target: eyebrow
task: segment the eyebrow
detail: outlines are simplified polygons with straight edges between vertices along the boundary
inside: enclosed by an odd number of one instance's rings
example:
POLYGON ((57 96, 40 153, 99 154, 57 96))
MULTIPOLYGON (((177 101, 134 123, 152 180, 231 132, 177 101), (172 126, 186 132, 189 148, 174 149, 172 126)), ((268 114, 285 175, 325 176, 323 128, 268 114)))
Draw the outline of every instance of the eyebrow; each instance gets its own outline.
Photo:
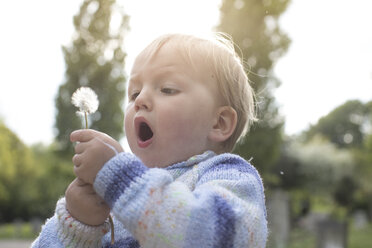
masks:
MULTIPOLYGON (((176 66, 173 64, 169 64, 171 65, 167 65, 163 66, 155 71, 152 75, 152 78, 156 79, 161 78, 165 76, 165 74, 170 73, 171 76, 175 76, 176 77, 179 75, 184 75, 188 73, 181 71, 174 72, 172 69, 176 66)), ((140 82, 142 77, 142 73, 140 72, 134 75, 129 77, 129 83, 136 83, 140 82)))
POLYGON ((140 75, 136 75, 134 76, 130 76, 128 81, 128 85, 139 82, 140 80, 140 75))

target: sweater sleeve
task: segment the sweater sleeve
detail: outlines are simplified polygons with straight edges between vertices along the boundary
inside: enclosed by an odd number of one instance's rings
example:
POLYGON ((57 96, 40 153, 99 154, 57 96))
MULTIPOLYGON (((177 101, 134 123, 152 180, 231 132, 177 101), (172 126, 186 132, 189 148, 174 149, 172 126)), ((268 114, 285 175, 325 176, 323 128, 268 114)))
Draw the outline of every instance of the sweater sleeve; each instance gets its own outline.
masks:
POLYGON ((65 198, 61 198, 57 203, 55 214, 43 227, 39 237, 33 242, 32 246, 33 248, 62 247, 102 247, 102 237, 108 232, 110 227, 108 221, 99 226, 92 226, 86 225, 73 218, 66 209, 66 205, 65 198))
POLYGON ((168 170, 155 168, 150 169, 143 165, 137 157, 128 153, 120 153, 105 164, 97 175, 94 185, 97 192, 110 206, 114 215, 135 238, 140 243, 141 247, 259 247, 265 247, 267 232, 266 214, 262 182, 256 170, 242 158, 233 155, 229 156, 219 155, 196 166, 198 179, 194 188, 190 188, 187 184, 174 180, 168 170))

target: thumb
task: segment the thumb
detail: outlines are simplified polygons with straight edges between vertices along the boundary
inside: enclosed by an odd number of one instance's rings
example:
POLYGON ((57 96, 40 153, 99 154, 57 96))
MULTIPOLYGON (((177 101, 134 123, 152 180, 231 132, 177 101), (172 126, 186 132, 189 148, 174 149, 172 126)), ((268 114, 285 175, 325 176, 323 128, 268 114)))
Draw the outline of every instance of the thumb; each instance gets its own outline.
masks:
POLYGON ((98 132, 94 130, 90 129, 81 129, 79 130, 73 131, 70 135, 70 141, 73 142, 87 142, 94 138, 97 134, 98 132))

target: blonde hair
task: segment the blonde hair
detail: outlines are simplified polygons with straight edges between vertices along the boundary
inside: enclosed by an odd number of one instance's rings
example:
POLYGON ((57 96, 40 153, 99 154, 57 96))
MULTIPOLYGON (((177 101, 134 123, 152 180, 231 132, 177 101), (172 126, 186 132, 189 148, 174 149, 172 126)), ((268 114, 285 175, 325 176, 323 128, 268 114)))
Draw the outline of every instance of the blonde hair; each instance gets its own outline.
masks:
POLYGON ((188 63, 196 68, 194 62, 196 56, 203 59, 203 60, 216 76, 216 80, 218 85, 218 89, 223 99, 227 106, 231 106, 237 113, 237 124, 233 133, 223 144, 223 151, 231 151, 239 140, 245 136, 253 122, 256 121, 254 101, 254 93, 251 87, 241 59, 235 51, 233 42, 231 38, 225 34, 221 33, 216 33, 211 37, 203 38, 191 35, 181 34, 167 34, 159 37, 149 44, 141 53, 146 55, 149 59, 155 55, 163 45, 171 43, 179 50, 188 63))

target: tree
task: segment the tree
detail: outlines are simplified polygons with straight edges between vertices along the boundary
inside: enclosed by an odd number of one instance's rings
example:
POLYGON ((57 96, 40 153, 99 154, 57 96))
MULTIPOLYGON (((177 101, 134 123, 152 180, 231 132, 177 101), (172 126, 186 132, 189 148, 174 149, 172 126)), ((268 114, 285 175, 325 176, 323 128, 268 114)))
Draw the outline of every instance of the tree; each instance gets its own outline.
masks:
MULTIPOLYGON (((322 176, 317 176, 312 179, 317 185, 327 189, 332 189, 332 194, 336 203, 345 208, 350 212, 356 209, 364 209, 368 211, 368 208, 372 209, 372 201, 370 200, 372 195, 372 184, 370 179, 372 175, 371 162, 372 164, 372 135, 371 130, 372 118, 372 101, 364 103, 358 100, 350 100, 337 107, 324 117, 320 118, 318 122, 302 134, 302 148, 295 150, 291 154, 299 157, 317 140, 321 139, 334 147, 333 151, 321 144, 315 144, 318 150, 319 154, 313 154, 309 160, 313 171, 319 171, 316 164, 321 164, 322 168, 327 168, 332 160, 339 168, 324 178, 328 181, 329 185, 320 183, 322 176), (348 163, 352 165, 352 170, 347 169, 346 167, 340 168, 340 165, 348 161, 347 157, 351 157, 352 161, 348 163), (338 174, 337 181, 331 178, 338 174), (342 157, 341 154, 349 155, 342 157), (344 173, 349 170, 350 173, 344 173)), ((301 166, 306 168, 306 161, 301 159, 301 166)), ((321 175, 327 175, 327 171, 322 171, 321 175)), ((314 193, 315 185, 311 187, 314 193)), ((283 166, 279 164, 278 167, 283 166)))
POLYGON ((279 86, 279 81, 273 74, 272 68, 274 64, 286 51, 290 43, 289 39, 280 28, 278 24, 278 18, 285 10, 291 0, 274 0, 270 1, 254 0, 222 0, 220 24, 217 29, 231 35, 234 41, 241 51, 243 59, 247 62, 248 66, 247 73, 257 96, 257 109, 259 121, 251 130, 249 134, 245 137, 241 144, 237 145, 235 151, 247 159, 253 157, 253 162, 261 172, 264 178, 268 176, 269 170, 279 158, 282 135, 283 119, 279 116, 278 111, 272 91, 279 86))
POLYGON ((56 206, 56 203, 60 197, 64 195, 66 189, 71 182, 75 177, 72 167, 71 159, 58 156, 56 157, 54 143, 46 147, 41 144, 35 144, 30 148, 33 154, 35 159, 34 159, 39 169, 38 175, 32 183, 32 187, 39 192, 37 199, 33 203, 28 206, 29 210, 33 215, 44 219, 52 216, 56 206))
POLYGON ((64 193, 68 184, 73 180, 74 176, 71 166, 71 159, 62 159, 55 155, 53 146, 47 148, 39 144, 34 146, 30 149, 10 130, 0 121, 0 212, 0 222, 10 222, 18 218, 25 220, 29 220, 33 217, 47 218, 53 215, 56 202, 64 193))
POLYGON ((0 201, 0 222, 6 222, 14 220, 16 217, 25 219, 29 218, 32 214, 29 207, 38 196, 37 190, 32 186, 40 170, 35 163, 32 154, 26 145, 24 145, 19 138, 0 121, 0 201))
POLYGON ((70 99, 73 92, 78 88, 82 86, 89 86, 97 93, 100 103, 98 111, 90 117, 91 128, 99 130, 108 134, 118 140, 123 134, 123 116, 124 118, 123 106, 125 91, 125 82, 124 63, 126 55, 123 48, 123 41, 125 33, 128 28, 128 18, 114 0, 85 0, 81 5, 79 14, 74 17, 74 24, 76 31, 73 37, 73 41, 71 46, 66 46, 62 48, 66 64, 65 83, 60 86, 56 100, 56 107, 58 111, 55 124, 57 131, 56 138, 60 146, 61 151, 69 153, 72 151, 69 136, 72 130, 79 129, 82 127, 81 120, 75 115, 76 109, 71 103, 70 99))
POLYGON ((307 140, 311 139, 316 135, 321 134, 339 147, 349 148, 354 147, 354 148, 359 147, 360 148, 363 144, 364 137, 366 133, 365 128, 371 125, 370 117, 372 113, 371 103, 367 104, 364 104, 358 100, 350 100, 336 108, 327 115, 319 119, 319 121, 314 125, 305 133, 307 140))
MULTIPOLYGON (((357 163, 356 170, 356 176, 358 179, 360 186, 358 193, 358 200, 357 207, 361 208, 370 213, 370 217, 372 220, 372 180, 371 182, 372 174, 372 166, 371 168, 372 160, 372 132, 364 140, 362 148, 358 149, 354 149, 354 155, 356 159, 357 163)), ((372 102, 368 103, 371 104, 372 102)))
MULTIPOLYGON (((336 214, 341 208, 344 213, 349 213, 354 210, 360 201, 358 198, 359 192, 362 190, 358 181, 359 178, 356 173, 357 165, 351 149, 340 148, 335 144, 324 138, 324 136, 319 135, 306 142, 299 138, 293 139, 287 142, 282 156, 280 161, 276 167, 276 174, 281 176, 279 178, 278 186, 290 191, 294 198, 292 202, 294 205, 299 204, 301 210, 303 202, 309 211, 312 199, 323 199, 323 204, 328 207, 332 214, 336 214)), ((301 215, 301 212, 296 215, 301 215)))
MULTIPOLYGON (((294 140, 287 145, 286 155, 294 160, 298 162, 298 168, 296 168, 297 174, 302 176, 302 183, 295 186, 307 188, 314 193, 319 192, 323 193, 328 191, 331 192, 336 183, 345 178, 353 176, 355 163, 351 150, 345 149, 340 149, 333 143, 321 136, 315 136, 312 140, 305 142, 298 140, 294 140)), ((291 168, 286 169, 282 168, 284 174, 289 173, 293 173, 291 168)), ((288 179, 292 180, 294 179, 290 178, 288 179)))

